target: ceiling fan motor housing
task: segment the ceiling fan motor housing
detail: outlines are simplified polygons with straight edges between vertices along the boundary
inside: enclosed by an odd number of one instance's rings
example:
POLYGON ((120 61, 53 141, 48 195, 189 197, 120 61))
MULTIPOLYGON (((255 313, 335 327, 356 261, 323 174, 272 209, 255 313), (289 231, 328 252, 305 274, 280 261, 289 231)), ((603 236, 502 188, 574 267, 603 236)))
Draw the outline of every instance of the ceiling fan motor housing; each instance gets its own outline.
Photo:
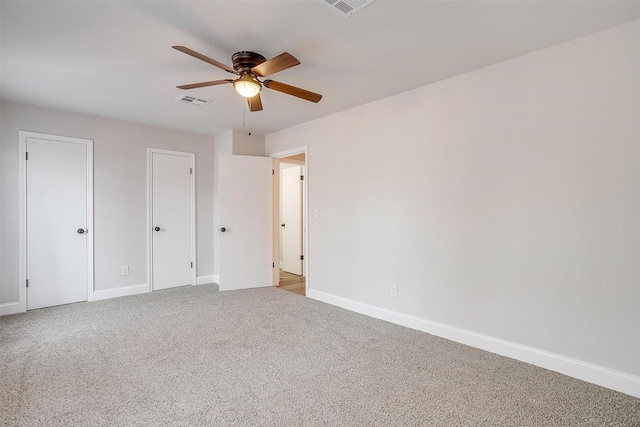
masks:
POLYGON ((253 52, 245 51, 241 51, 236 53, 232 55, 233 68, 241 75, 250 72, 252 68, 266 61, 265 57, 259 54, 253 52))

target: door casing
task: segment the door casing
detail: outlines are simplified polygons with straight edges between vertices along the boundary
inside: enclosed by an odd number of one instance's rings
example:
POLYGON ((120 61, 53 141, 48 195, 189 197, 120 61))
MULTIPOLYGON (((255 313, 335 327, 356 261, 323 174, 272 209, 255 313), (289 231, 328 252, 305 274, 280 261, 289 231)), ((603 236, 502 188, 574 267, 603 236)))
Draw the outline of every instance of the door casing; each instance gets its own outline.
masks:
POLYGON ((85 145, 87 150, 87 225, 87 301, 94 301, 94 272, 93 193, 93 140, 55 135, 28 131, 19 131, 19 239, 19 300, 16 312, 25 312, 27 308, 27 291, 26 287, 27 271, 27 208, 26 204, 27 198, 27 170, 26 165, 27 142, 28 138, 34 138, 80 144, 85 145))
MULTIPOLYGON (((273 245, 273 253, 275 265, 279 266, 280 261, 279 256, 279 231, 280 227, 279 202, 279 182, 280 178, 279 169, 279 163, 280 159, 298 154, 305 154, 304 168, 303 195, 303 242, 304 250, 303 274, 305 277, 305 294, 311 287, 311 281, 309 263, 309 218, 308 211, 309 196, 310 163, 307 145, 296 148, 270 154, 274 161, 274 169, 276 176, 276 180, 274 180, 274 189, 273 194, 274 200, 273 207, 274 211, 273 215, 273 226, 274 234, 273 245)), ((274 286, 278 286, 279 280, 279 269, 274 269, 274 273, 273 282, 274 286)))

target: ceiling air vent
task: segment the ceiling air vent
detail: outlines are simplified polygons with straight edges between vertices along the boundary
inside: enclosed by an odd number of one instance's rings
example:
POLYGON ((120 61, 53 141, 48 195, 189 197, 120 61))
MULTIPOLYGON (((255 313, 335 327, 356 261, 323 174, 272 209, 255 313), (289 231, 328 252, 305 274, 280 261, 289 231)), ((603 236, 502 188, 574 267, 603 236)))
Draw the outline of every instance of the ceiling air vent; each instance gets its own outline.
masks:
POLYGON ((347 17, 361 10, 368 5, 374 2, 376 0, 322 0, 325 4, 338 13, 343 16, 347 17))
POLYGON ((178 102, 192 105, 197 106, 204 106, 211 102, 210 100, 202 99, 185 95, 177 99, 176 102, 178 102))

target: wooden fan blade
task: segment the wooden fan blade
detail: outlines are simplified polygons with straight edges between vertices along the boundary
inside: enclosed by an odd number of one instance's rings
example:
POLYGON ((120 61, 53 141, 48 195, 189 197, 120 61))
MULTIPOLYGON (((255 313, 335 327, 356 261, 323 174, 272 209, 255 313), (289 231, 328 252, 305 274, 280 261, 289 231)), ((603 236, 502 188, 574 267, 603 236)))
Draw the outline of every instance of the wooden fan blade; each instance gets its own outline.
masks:
POLYGON ((251 98, 247 98, 248 103, 250 111, 252 112, 259 111, 263 110, 260 94, 258 92, 258 94, 251 98))
POLYGON ((252 68, 252 72, 262 77, 264 77, 278 72, 292 67, 300 64, 300 62, 294 57, 288 53, 285 52, 252 68))
POLYGON ((311 102, 317 103, 322 99, 322 95, 286 84, 271 80, 266 80, 262 83, 267 88, 281 92, 304 99, 311 102))
POLYGON ((237 74, 237 72, 232 68, 226 65, 208 57, 183 46, 172 46, 173 48, 196 58, 215 66, 233 74, 237 74))
POLYGON ((203 87, 213 86, 222 84, 233 83, 233 80, 227 79, 223 80, 217 80, 198 83, 177 86, 177 88, 182 89, 191 89, 203 87))

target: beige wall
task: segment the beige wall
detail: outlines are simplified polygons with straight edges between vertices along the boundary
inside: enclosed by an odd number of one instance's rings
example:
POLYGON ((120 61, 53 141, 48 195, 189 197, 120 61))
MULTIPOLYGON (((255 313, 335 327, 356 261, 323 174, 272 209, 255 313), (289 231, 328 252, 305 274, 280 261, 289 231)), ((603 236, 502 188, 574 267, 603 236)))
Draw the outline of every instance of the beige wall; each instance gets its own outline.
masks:
POLYGON ((90 139, 94 141, 94 192, 95 290, 101 290, 136 285, 147 284, 147 174, 146 165, 147 147, 151 147, 196 153, 197 239, 197 276, 213 276, 213 137, 181 132, 6 101, 0 103, 2 168, 1 175, 1 225, 0 303, 10 303, 18 300, 18 131, 23 130, 90 139), (120 268, 123 264, 130 266, 130 274, 122 277, 120 268))
POLYGON ((289 156, 283 159, 283 160, 300 162, 304 162, 305 160, 305 155, 304 153, 300 153, 295 155, 289 156))
POLYGON ((634 22, 268 135, 267 154, 307 145, 309 172, 309 285, 311 292, 356 307, 371 307, 402 314, 406 319, 474 337, 498 345, 526 346, 528 354, 550 352, 560 364, 573 359, 631 375, 637 387, 640 370, 640 152, 639 21, 634 22), (390 297, 390 285, 398 285, 398 297, 390 297))

